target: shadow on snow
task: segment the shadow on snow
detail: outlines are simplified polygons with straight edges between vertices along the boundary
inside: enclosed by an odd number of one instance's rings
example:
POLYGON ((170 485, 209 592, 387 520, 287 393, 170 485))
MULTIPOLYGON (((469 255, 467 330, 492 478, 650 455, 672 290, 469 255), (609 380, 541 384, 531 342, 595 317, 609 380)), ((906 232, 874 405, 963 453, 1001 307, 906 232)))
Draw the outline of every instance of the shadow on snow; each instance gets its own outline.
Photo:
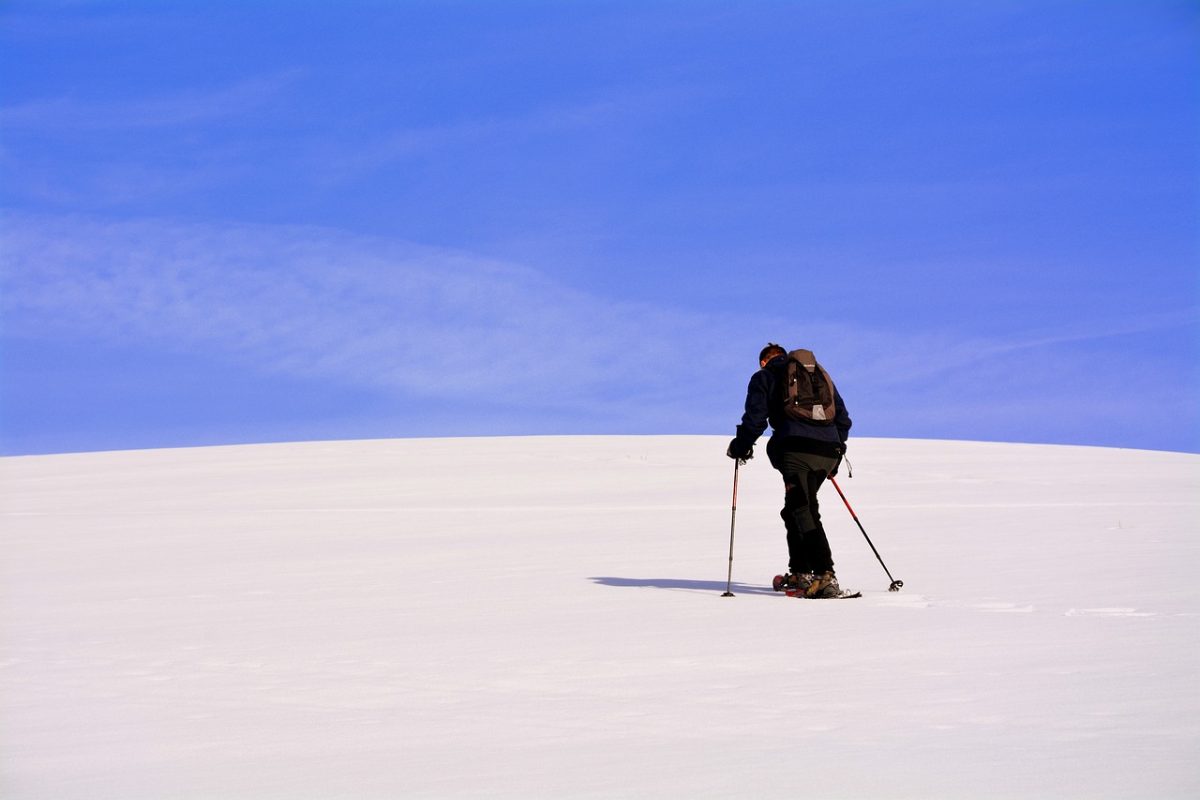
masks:
MULTIPOLYGON (((660 578, 589 577, 589 580, 598 585, 621 588, 652 588, 674 590, 724 593, 727 585, 725 581, 712 581, 660 578)), ((734 582, 731 589, 734 594, 776 594, 770 587, 758 586, 734 582)))

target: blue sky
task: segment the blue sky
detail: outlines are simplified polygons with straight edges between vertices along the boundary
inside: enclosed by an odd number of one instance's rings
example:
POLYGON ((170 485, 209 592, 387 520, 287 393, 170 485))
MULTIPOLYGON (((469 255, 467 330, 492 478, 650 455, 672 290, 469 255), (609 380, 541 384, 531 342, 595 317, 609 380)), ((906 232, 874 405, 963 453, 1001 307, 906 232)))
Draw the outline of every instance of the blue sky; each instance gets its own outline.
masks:
POLYGON ((1191 2, 391 2, 8 2, 0 7, 0 446, 8 454, 336 438, 586 433, 732 433, 759 348, 769 340, 813 349, 837 379, 861 435, 1061 443, 1200 451, 1200 115, 1200 10, 1191 2))

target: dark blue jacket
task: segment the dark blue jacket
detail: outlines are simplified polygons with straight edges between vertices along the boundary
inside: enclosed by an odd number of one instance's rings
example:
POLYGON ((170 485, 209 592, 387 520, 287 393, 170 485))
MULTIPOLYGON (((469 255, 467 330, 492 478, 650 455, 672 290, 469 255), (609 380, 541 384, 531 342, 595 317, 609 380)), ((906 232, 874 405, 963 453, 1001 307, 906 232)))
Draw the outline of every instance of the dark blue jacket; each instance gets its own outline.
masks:
POLYGON ((787 356, 781 355, 770 360, 767 365, 752 376, 749 382, 742 422, 737 428, 737 440, 752 445, 765 431, 769 423, 772 430, 772 447, 790 450, 828 455, 837 455, 846 441, 852 422, 842 398, 835 388, 836 414, 832 425, 793 419, 784 412, 782 384, 786 380, 787 356))

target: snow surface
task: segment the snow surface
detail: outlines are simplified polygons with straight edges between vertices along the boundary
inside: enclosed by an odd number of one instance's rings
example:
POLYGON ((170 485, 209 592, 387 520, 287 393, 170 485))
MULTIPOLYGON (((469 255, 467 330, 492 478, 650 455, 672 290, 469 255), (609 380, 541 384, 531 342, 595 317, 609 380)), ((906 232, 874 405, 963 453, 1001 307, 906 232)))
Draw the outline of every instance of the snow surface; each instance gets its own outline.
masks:
POLYGON ((313 443, 2 459, 4 527, 0 673, 0 795, 9 800, 137 798, 454 798, 459 797, 1200 798, 1200 641, 1197 611, 1200 456, 1147 451, 899 440, 854 440, 855 477, 840 482, 903 591, 889 594, 885 574, 831 487, 821 499, 843 585, 864 590, 864 599, 829 602, 790 599, 767 588, 785 562, 778 477, 762 457, 741 468, 732 598, 724 598, 733 478, 722 437, 548 437, 313 443))

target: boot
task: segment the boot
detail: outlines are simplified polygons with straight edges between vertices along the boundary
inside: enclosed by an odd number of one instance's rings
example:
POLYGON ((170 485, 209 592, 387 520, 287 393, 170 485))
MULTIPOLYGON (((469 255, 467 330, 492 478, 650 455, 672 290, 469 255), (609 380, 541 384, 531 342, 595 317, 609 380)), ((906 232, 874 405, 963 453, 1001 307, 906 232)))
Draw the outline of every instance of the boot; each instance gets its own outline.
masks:
POLYGON ((836 597, 841 591, 835 574, 830 570, 822 573, 814 578, 804 592, 805 596, 811 598, 825 598, 836 597))
POLYGON ((799 594, 803 595, 815 579, 814 574, 810 572, 804 573, 788 573, 777 576, 773 582, 773 588, 777 591, 781 591, 793 595, 799 594))

